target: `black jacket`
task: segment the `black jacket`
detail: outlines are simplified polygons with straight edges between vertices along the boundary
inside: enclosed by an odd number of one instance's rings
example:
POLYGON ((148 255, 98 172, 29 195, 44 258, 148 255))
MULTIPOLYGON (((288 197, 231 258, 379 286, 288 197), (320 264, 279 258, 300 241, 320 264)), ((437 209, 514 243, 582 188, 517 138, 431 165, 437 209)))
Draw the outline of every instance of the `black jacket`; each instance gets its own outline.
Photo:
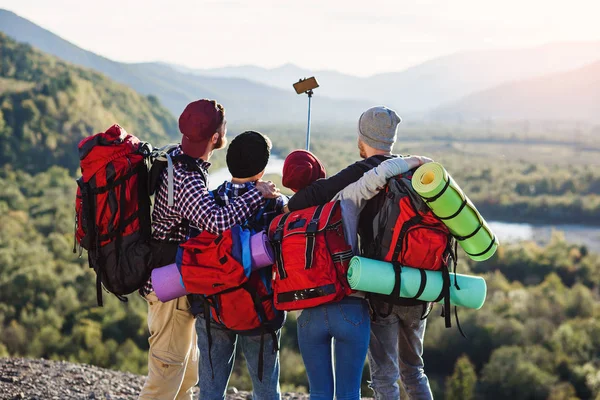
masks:
POLYGON ((329 178, 317 180, 307 187, 294 194, 287 204, 290 211, 294 211, 319 205, 322 205, 332 200, 336 194, 347 186, 355 182, 361 178, 364 173, 379 165, 379 164, 387 159, 395 157, 396 156, 376 155, 369 158, 356 162, 329 178))

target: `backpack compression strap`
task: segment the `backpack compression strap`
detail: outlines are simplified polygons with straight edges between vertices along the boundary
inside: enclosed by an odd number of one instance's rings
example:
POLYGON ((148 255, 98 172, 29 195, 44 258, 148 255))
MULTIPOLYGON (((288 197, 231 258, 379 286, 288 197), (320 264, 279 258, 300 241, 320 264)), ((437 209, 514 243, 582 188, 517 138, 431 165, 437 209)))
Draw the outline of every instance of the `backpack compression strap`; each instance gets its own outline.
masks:
MULTIPOLYGON (((392 264, 394 269, 395 277, 395 281, 393 289, 390 295, 394 300, 400 297, 401 285, 401 279, 402 267, 399 262, 393 262, 392 264)), ((380 313, 381 317, 385 318, 392 314, 393 306, 392 302, 387 302, 387 311, 384 313, 380 313)))
POLYGON ((255 288, 247 281, 241 287, 248 292, 252 298, 255 310, 261 322, 262 331, 258 359, 258 378, 261 383, 264 372, 264 337, 266 333, 270 334, 273 342, 273 354, 275 354, 279 349, 277 337, 275 330, 268 325, 268 318, 262 303, 265 300, 271 299, 274 296, 271 294, 261 298, 255 288))
POLYGON ((283 215, 278 224, 274 234, 272 242, 273 244, 273 249, 275 253, 276 263, 278 270, 280 280, 287 278, 287 274, 284 267, 283 261, 282 246, 283 232, 285 224, 287 220, 291 213, 286 213, 288 214, 283 215))
POLYGON ((315 236, 318 230, 319 219, 323 211, 324 205, 320 205, 315 211, 313 215, 311 220, 308 225, 305 233, 307 240, 306 239, 305 262, 305 269, 311 269, 314 256, 315 236))

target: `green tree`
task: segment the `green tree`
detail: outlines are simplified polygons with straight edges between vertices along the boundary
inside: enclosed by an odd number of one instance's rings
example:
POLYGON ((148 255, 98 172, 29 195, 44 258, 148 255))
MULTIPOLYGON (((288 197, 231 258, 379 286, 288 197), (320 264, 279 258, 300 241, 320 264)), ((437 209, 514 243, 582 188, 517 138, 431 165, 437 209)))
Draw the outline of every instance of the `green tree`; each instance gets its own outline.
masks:
POLYGON ((446 379, 446 400, 470 400, 474 398, 477 381, 477 377, 474 366, 466 355, 462 355, 456 362, 453 373, 450 377, 446 379))
POLYGON ((546 400, 552 387, 557 382, 557 377, 539 367, 538 360, 545 358, 547 354, 540 355, 540 349, 530 348, 523 348, 516 346, 500 347, 493 352, 489 362, 482 371, 481 384, 482 393, 485 399, 505 399, 509 398, 515 400, 546 400))

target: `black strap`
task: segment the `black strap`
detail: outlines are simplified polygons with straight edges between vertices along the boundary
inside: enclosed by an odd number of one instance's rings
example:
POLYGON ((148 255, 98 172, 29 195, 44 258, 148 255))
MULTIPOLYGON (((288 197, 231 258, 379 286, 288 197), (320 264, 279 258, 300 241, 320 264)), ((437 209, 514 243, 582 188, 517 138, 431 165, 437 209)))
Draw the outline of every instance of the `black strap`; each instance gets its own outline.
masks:
POLYGON ((427 280, 427 276, 425 270, 421 269, 419 269, 420 274, 421 278, 420 284, 419 288, 417 292, 413 298, 416 299, 418 299, 422 294, 425 288, 427 280))
POLYGON ((436 195, 432 197, 426 197, 422 196, 420 197, 426 201, 427 203, 436 201, 439 198, 443 195, 450 185, 451 179, 449 175, 448 178, 444 186, 440 192, 436 195))
POLYGON ((398 262, 393 262, 392 264, 394 269, 395 275, 395 284, 391 293, 391 296, 395 299, 400 297, 401 287, 401 279, 402 265, 398 262))
POLYGON ((336 292, 335 284, 330 284, 312 288, 304 289, 279 293, 277 296, 278 303, 285 303, 304 300, 317 298, 325 296, 330 295, 336 292))
POLYGON ((375 307, 373 303, 374 303, 373 299, 372 294, 367 292, 366 295, 367 304, 369 305, 370 315, 371 317, 371 321, 375 322, 377 319, 377 312, 375 307))
MULTIPOLYGON (((100 194, 111 190, 124 183, 130 178, 138 173, 138 168, 133 168, 118 179, 112 180, 104 186, 93 188, 91 188, 91 193, 96 194, 100 194)), ((140 164, 145 167, 145 163, 140 164)))
MULTIPOLYGON (((119 212, 119 219, 116 238, 115 239, 115 254, 117 266, 121 264, 122 250, 122 235, 124 228, 123 224, 125 220, 124 216, 126 207, 126 190, 127 188, 126 181, 123 181, 120 186, 119 212)), ((114 294, 118 299, 122 301, 125 299, 125 303, 127 301, 125 297, 114 294)))
MULTIPOLYGON (((279 350, 275 331, 270 327, 268 325, 269 321, 262 302, 263 300, 256 289, 247 281, 241 287, 248 292, 252 298, 254 307, 262 326, 261 338, 259 350, 258 367, 258 378, 260 382, 262 382, 264 369, 264 339, 265 333, 271 334, 273 342, 273 353, 279 350)), ((273 296, 265 296, 264 300, 267 300, 273 296)))
POLYGON ((401 254, 405 244, 405 240, 407 239, 407 234, 408 230, 418 224, 422 221, 422 217, 418 214, 411 218, 403 224, 402 229, 400 230, 392 258, 392 260, 399 260, 399 257, 401 254))
POLYGON ((463 337, 463 338, 467 339, 467 337, 463 331, 460 325, 460 324, 457 311, 457 307, 455 305, 454 309, 455 313, 455 317, 457 325, 458 328, 460 333, 463 337))
POLYGON ((333 262, 344 262, 345 260, 349 260, 353 258, 354 254, 352 250, 348 250, 342 252, 331 254, 331 259, 332 257, 333 262))
POLYGON ((454 244, 454 251, 452 254, 453 261, 454 277, 454 285, 457 290, 461 290, 458 284, 456 275, 456 271, 458 260, 458 252, 457 247, 458 243, 455 239, 454 244))
POLYGON ((97 301, 97 303, 99 307, 103 307, 102 290, 102 288, 100 276, 100 271, 97 271, 96 280, 97 301))
POLYGON ((207 334, 208 348, 208 355, 210 367, 211 368, 212 380, 214 380, 214 370, 212 360, 211 350, 212 346, 211 323, 210 324, 211 317, 210 306, 208 301, 204 301, 204 313, 205 325, 207 334))
POLYGON ((306 231, 306 237, 305 264, 305 269, 311 269, 314 256, 315 238, 318 229, 319 219, 323 210, 324 205, 320 205, 322 206, 318 206, 313 215, 311 220, 308 225, 306 231))
POLYGON ((452 219, 459 215, 461 213, 468 203, 468 202, 467 198, 463 198, 463 200, 460 206, 456 212, 449 216, 442 217, 436 214, 437 218, 441 220, 447 220, 452 219))
POLYGON ((139 215, 139 211, 136 211, 129 216, 129 217, 124 220, 112 231, 104 235, 99 236, 100 242, 106 241, 116 237, 122 234, 126 227, 132 223, 137 219, 139 215))
POLYGON ((275 255, 276 264, 278 269, 279 279, 283 279, 287 278, 287 274, 284 267, 284 263, 282 251, 282 244, 284 227, 287 220, 291 213, 286 213, 288 214, 283 215, 278 224, 274 233, 272 241, 274 251, 275 255))
MULTIPOLYGON (((392 262, 394 270, 395 276, 395 281, 393 289, 390 295, 394 301, 400 297, 401 285, 401 278, 402 266, 397 262, 392 262)), ((392 313, 393 307, 393 302, 387 302, 387 311, 384 313, 380 313, 380 317, 387 318, 392 313)))
MULTIPOLYGON (((145 162, 139 163, 138 180, 137 184, 138 186, 138 209, 136 213, 138 214, 141 237, 146 240, 150 239, 152 230, 151 229, 151 211, 150 196, 148 184, 148 168, 145 162)), ((142 148, 146 148, 145 144, 139 147, 142 148)))
POLYGON ((451 327, 450 300, 450 279, 448 267, 444 265, 441 271, 443 279, 442 288, 439 297, 434 301, 437 302, 443 299, 442 315, 445 319, 445 324, 446 328, 451 327))
POLYGON ((493 246, 496 240, 495 235, 492 238, 492 239, 489 246, 483 251, 479 253, 475 254, 464 251, 470 256, 473 257, 477 257, 482 255, 488 252, 493 246))
POLYGON ((96 202, 91 189, 92 186, 91 181, 86 184, 84 183, 85 189, 85 196, 82 191, 82 195, 87 197, 87 202, 84 200, 84 206, 87 216, 87 234, 90 238, 89 242, 88 257, 90 268, 93 268, 96 273, 96 280, 97 302, 98 306, 103 307, 101 275, 104 267, 98 262, 100 243, 100 238, 95 219, 96 215, 96 202))
POLYGON ((463 241, 472 237, 476 235, 480 230, 483 226, 483 225, 480 221, 480 223, 476 229, 471 233, 467 235, 463 236, 456 235, 454 236, 457 240, 462 241, 463 241))

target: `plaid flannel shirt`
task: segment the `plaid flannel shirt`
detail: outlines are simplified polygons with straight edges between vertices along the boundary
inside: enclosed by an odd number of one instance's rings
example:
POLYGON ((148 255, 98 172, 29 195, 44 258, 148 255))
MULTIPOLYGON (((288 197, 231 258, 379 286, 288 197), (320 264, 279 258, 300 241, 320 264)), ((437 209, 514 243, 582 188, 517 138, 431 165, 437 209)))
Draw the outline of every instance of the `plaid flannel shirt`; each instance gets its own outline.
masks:
MULTIPOLYGON (((274 199, 269 199, 245 221, 253 220, 251 226, 257 228, 257 230, 266 230, 273 219, 278 215, 283 213, 283 209, 288 201, 288 197, 282 195, 274 199)), ((238 184, 226 181, 216 189, 211 192, 219 204, 226 205, 233 201, 255 187, 253 182, 238 184)))
MULTIPOLYGON (((208 191, 207 186, 200 172, 189 168, 183 163, 178 162, 174 164, 173 172, 174 182, 173 195, 174 203, 172 207, 168 207, 168 191, 167 184, 161 184, 155 196, 154 208, 152 214, 152 239, 160 241, 183 242, 187 234, 187 227, 182 225, 182 220, 186 219, 191 226, 201 231, 206 230, 215 234, 219 234, 236 224, 241 224, 251 215, 263 205, 264 200, 260 192, 255 187, 249 188, 244 194, 222 207, 217 204, 214 198, 208 191), (177 230, 171 234, 172 229, 177 230)), ((198 167, 208 176, 209 163, 198 159, 198 167)), ((150 279, 140 292, 144 296, 153 290, 150 279)), ((175 156, 183 153, 179 145, 171 154, 175 156)), ((161 174, 161 182, 167 183, 167 170, 161 174)))

